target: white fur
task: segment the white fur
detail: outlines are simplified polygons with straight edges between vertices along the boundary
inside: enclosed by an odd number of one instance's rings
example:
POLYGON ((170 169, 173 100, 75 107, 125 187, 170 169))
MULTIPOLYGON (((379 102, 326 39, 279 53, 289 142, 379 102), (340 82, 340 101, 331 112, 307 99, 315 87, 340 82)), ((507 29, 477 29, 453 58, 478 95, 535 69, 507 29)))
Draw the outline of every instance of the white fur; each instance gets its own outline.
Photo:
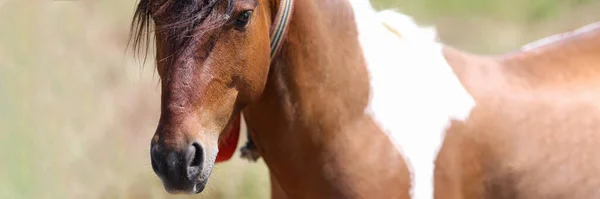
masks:
POLYGON ((365 111, 373 117, 387 134, 403 155, 411 171, 412 183, 411 194, 414 199, 433 199, 433 179, 434 163, 444 138, 445 132, 451 119, 460 120, 465 120, 475 105, 474 101, 460 82, 445 59, 442 53, 442 45, 436 41, 435 29, 419 28, 410 17, 391 11, 376 12, 368 0, 350 0, 354 11, 359 33, 359 38, 367 62, 371 80, 371 104, 365 111), (397 34, 389 29, 394 29, 397 34))
POLYGON ((572 31, 558 34, 552 35, 548 37, 544 38, 538 40, 522 46, 520 50, 526 51, 530 50, 550 44, 563 39, 567 37, 588 32, 600 28, 600 22, 596 22, 596 23, 589 24, 587 25, 572 31))

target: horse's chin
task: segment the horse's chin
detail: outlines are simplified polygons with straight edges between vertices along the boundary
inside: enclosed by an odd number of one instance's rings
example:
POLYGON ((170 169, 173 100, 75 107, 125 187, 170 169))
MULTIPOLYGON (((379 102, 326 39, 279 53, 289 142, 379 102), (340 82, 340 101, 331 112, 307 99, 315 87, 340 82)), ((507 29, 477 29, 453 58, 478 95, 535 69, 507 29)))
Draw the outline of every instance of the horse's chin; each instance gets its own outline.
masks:
POLYGON ((165 184, 165 189, 169 194, 178 195, 191 195, 201 193, 204 189, 206 185, 206 182, 198 182, 191 184, 191 185, 184 189, 176 188, 178 189, 168 187, 165 184))
POLYGON ((205 189, 207 182, 208 181, 203 181, 205 182, 199 182, 195 184, 193 189, 191 193, 192 194, 196 194, 200 193, 205 189))
POLYGON ((205 188, 208 182, 208 176, 204 177, 201 177, 198 179, 192 182, 192 181, 187 182, 184 184, 180 184, 176 186, 170 185, 166 183, 163 180, 163 185, 166 191, 170 194, 177 195, 181 194, 182 195, 191 195, 201 193, 205 188))

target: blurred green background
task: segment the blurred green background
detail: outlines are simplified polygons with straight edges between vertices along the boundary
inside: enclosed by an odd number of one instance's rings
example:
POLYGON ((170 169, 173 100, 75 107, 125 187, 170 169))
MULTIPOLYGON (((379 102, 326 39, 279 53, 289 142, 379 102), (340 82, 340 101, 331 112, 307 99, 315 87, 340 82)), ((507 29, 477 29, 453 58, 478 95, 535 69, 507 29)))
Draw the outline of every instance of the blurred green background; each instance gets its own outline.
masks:
MULTIPOLYGON (((126 49, 129 25, 135 4, 135 0, 0 0, 0 199, 21 198, 269 198, 268 176, 263 162, 251 164, 237 158, 232 161, 217 166, 205 193, 189 197, 167 195, 151 170, 148 154, 149 141, 157 123, 160 87, 151 61, 143 66, 126 49)), ((498 53, 513 50, 526 43, 556 33, 573 29, 600 19, 600 0, 374 0, 377 9, 394 9, 413 16, 421 25, 436 25, 443 42, 476 53, 498 53)))

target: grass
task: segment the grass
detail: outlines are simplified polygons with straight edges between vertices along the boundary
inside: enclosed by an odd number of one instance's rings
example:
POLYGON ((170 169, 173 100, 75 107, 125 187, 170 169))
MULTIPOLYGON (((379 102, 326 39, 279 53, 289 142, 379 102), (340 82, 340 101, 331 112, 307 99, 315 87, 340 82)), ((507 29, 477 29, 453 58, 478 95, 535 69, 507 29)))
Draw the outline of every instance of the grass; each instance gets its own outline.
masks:
MULTIPOLYGON (((217 166, 206 192, 200 196, 168 196, 151 170, 148 160, 148 146, 158 118, 159 88, 151 63, 141 66, 126 49, 129 24, 135 2, 131 0, 84 0, 80 1, 38 0, 27 1, 15 0, 0 0, 0 199, 20 198, 247 198, 267 198, 269 194, 267 170, 263 163, 250 164, 238 158, 217 166)), ((528 1, 514 0, 379 0, 374 3, 380 8, 396 8, 415 17, 419 23, 433 25, 440 31, 442 41, 462 49, 480 53, 497 53, 515 48, 536 38, 571 29, 599 19, 595 11, 600 10, 600 0, 532 0, 528 1)))

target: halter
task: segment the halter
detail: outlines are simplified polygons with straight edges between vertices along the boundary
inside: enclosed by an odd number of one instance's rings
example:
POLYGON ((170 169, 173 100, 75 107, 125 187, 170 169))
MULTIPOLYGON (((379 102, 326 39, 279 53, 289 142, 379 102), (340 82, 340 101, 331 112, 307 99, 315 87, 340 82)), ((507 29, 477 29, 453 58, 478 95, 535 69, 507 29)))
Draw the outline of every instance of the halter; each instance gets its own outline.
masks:
MULTIPOLYGON (((270 32, 270 58, 272 61, 282 47, 283 40, 286 35, 288 27, 293 11, 294 4, 294 0, 281 0, 278 11, 273 22, 270 32)), ((246 130, 247 140, 245 145, 242 149, 242 156, 252 161, 256 161, 259 156, 252 155, 252 151, 257 150, 256 146, 251 138, 250 133, 250 128, 247 127, 246 130), (245 155, 245 153, 249 153, 245 155)))
POLYGON ((289 23, 291 20, 294 4, 294 0, 281 0, 278 11, 273 22, 270 33, 270 56, 271 60, 273 59, 280 49, 283 43, 282 41, 286 35, 288 28, 289 23))

